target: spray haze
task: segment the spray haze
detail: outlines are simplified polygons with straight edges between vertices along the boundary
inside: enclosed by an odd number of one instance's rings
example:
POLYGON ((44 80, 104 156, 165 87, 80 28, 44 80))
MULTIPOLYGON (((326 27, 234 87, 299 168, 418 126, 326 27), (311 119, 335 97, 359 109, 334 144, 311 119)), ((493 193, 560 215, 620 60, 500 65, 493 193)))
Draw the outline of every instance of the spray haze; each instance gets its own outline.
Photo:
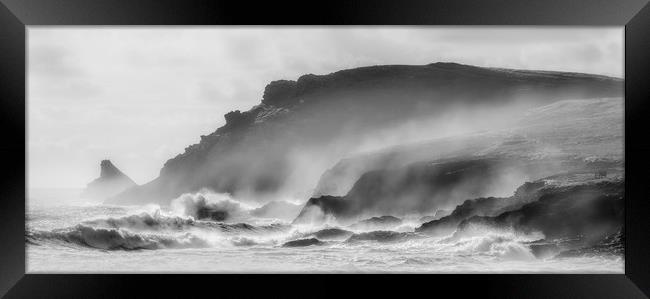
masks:
POLYGON ((620 80, 588 75, 545 72, 523 72, 482 68, 451 63, 435 63, 423 66, 376 66, 342 71, 323 76, 305 75, 294 81, 276 81, 266 86, 262 103, 245 112, 235 111, 226 115, 226 125, 209 135, 203 136, 200 143, 188 147, 184 153, 166 162, 159 177, 151 183, 134 188, 115 197, 110 202, 123 202, 148 200, 162 203, 185 192, 190 192, 206 187, 241 198, 256 199, 260 201, 279 199, 303 200, 313 192, 321 175, 343 158, 359 152, 380 149, 396 145, 464 134, 479 130, 493 130, 506 127, 528 108, 564 99, 618 94, 621 89, 620 80))

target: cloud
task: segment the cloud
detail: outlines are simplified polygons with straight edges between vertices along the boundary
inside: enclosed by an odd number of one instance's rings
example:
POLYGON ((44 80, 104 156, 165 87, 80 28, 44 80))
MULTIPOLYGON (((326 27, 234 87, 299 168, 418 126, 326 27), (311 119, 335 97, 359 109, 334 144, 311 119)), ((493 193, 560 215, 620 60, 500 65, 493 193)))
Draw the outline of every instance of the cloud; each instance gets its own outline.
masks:
POLYGON ((79 76, 83 75, 83 71, 75 66, 71 61, 70 53, 65 51, 63 48, 50 45, 38 45, 29 48, 29 61, 33 62, 33 66, 30 70, 34 76, 79 76))

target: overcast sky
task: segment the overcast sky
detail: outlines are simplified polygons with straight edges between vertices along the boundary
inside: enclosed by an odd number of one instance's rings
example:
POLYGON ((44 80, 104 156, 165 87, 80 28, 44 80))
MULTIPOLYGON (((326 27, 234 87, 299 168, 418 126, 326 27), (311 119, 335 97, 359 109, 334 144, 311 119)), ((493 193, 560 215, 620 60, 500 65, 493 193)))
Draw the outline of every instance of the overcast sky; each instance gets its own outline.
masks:
POLYGON ((30 187, 82 187, 99 175, 99 161, 107 157, 138 183, 145 183, 156 177, 164 162, 225 123, 222 115, 232 110, 247 110, 260 102, 265 85, 273 79, 295 79, 306 73, 325 74, 347 68, 383 64, 426 64, 443 60, 481 66, 584 72, 623 77, 623 28, 591 27, 508 28, 504 27, 254 27, 33 27, 28 28, 28 182, 30 187))

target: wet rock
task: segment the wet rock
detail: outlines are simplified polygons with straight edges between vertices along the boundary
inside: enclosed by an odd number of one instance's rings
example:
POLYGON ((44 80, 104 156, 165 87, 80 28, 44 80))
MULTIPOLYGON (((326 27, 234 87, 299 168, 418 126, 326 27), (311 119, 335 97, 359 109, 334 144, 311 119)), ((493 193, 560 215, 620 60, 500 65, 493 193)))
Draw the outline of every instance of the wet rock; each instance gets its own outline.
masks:
POLYGON ((336 228, 330 228, 326 229, 323 229, 313 234, 317 239, 322 240, 336 240, 345 239, 352 235, 354 233, 352 232, 347 230, 336 228))
POLYGON ((371 241, 384 242, 391 242, 402 241, 406 240, 410 238, 416 237, 416 235, 412 233, 399 232, 391 231, 373 231, 371 232, 367 232, 363 233, 355 234, 346 240, 346 242, 371 241))
POLYGON ((311 238, 307 239, 300 239, 287 242, 282 245, 284 247, 303 247, 315 245, 322 245, 325 243, 315 238, 311 238))

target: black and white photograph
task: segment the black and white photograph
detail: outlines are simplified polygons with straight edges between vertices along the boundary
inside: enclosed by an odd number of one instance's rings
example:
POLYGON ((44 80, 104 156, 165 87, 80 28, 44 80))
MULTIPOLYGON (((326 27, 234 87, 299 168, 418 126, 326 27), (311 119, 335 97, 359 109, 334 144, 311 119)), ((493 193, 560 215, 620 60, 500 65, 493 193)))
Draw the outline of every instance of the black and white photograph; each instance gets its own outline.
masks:
POLYGON ((525 273, 621 274, 625 273, 624 38, 624 27, 512 26, 29 26, 26 31, 26 155, 25 244, 27 273, 525 273))

